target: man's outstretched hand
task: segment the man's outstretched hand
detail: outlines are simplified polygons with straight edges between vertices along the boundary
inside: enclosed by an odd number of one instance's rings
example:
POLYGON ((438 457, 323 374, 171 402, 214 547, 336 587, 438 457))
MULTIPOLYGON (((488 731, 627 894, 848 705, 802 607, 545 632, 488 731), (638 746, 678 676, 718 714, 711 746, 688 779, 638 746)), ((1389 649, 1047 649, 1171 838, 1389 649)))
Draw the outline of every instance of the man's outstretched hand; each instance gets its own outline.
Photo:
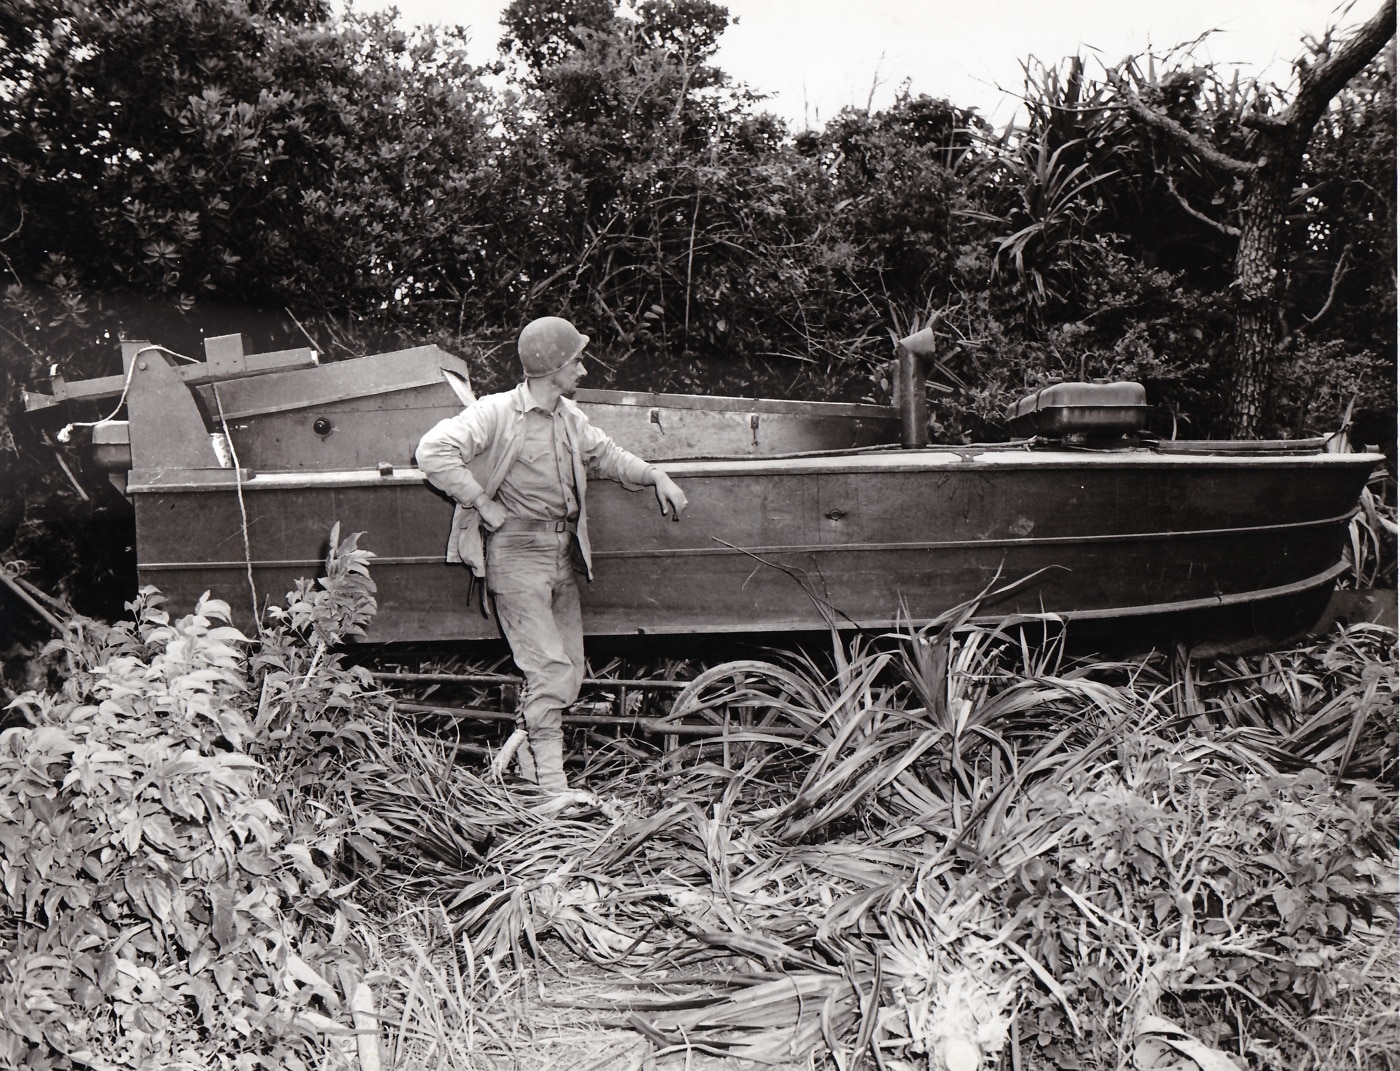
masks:
POLYGON ((655 468, 655 492, 663 515, 670 515, 673 521, 679 521, 688 505, 688 501, 683 491, 667 474, 655 468))

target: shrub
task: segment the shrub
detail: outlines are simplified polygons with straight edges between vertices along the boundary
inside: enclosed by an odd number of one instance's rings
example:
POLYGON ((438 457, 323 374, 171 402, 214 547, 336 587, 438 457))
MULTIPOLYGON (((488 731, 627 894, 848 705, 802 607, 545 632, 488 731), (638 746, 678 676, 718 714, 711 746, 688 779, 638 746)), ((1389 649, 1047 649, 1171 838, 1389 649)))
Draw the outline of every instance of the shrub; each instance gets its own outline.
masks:
POLYGON ((349 1053, 334 1042, 350 1032, 338 1024, 364 973, 360 955, 349 937, 358 915, 337 862, 349 835, 371 855, 371 840, 332 821, 305 820, 311 798, 338 789, 329 771, 359 740, 347 710, 374 710, 373 698, 357 699, 368 678, 341 666, 328 647, 374 610, 364 553, 336 538, 327 580, 301 584, 270 629, 254 642, 229 625, 229 606, 206 595, 191 614, 173 620, 149 587, 131 605, 133 620, 110 627, 79 619, 47 651, 67 677, 58 692, 28 692, 10 704, 26 721, 0 734, 0 911, 5 937, 0 939, 0 1063, 13 1067, 226 1067, 278 1069, 334 1065, 349 1053))

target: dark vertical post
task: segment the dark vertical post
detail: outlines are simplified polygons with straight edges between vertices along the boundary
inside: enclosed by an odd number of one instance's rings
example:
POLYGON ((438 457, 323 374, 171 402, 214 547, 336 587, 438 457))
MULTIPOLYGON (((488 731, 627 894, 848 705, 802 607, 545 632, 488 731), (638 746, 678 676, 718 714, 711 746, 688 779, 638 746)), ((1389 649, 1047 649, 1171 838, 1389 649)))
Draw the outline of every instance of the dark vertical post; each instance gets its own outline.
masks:
POLYGON ((896 342, 897 359, 896 378, 898 406, 901 414, 902 444, 904 448, 920 448, 928 445, 928 415, 926 389, 929 368, 928 361, 936 353, 937 343, 934 329, 942 314, 935 312, 926 326, 896 342))
POLYGON ((928 417, 925 384, 927 374, 924 359, 901 344, 897 348, 896 387, 901 423, 901 443, 904 448, 920 448, 928 445, 928 417))

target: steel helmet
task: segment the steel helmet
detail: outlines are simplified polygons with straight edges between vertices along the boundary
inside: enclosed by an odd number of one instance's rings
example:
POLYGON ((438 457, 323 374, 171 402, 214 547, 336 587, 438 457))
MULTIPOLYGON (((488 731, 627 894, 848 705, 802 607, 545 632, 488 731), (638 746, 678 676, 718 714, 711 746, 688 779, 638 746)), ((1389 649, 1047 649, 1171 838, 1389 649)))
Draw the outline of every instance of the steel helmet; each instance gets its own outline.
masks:
POLYGON ((561 369, 580 354, 589 341, 589 336, 579 332, 570 321, 556 316, 547 316, 533 320, 521 332, 518 339, 518 354, 527 377, 543 377, 561 369))

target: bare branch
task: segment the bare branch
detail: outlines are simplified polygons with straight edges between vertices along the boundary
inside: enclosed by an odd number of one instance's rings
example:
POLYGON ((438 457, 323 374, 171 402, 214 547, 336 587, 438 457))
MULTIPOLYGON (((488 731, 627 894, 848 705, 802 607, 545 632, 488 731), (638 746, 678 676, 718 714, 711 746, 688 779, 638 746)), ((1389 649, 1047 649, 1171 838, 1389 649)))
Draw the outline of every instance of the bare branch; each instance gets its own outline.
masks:
POLYGON ((1288 120, 1282 115, 1270 112, 1250 111, 1241 115, 1240 120, 1241 125, 1249 129, 1264 130, 1278 130, 1285 129, 1288 125, 1288 120))
POLYGON ((25 215, 25 206, 21 203, 19 206, 19 219, 11 232, 0 239, 0 243, 8 242, 17 236, 21 231, 23 227, 25 215))
POLYGON ((306 338, 311 345, 312 349, 320 353, 326 352, 325 348, 319 344, 317 340, 311 335, 307 329, 291 310, 289 306, 284 306, 284 311, 304 337, 306 338))
POLYGON ((1286 113, 1288 123, 1296 127, 1300 134, 1306 135, 1326 108, 1329 102, 1381 49, 1394 34, 1396 27, 1396 0, 1385 0, 1380 9, 1350 40, 1315 66, 1300 64, 1300 86, 1298 94, 1286 113))
POLYGON ((1236 227, 1211 218, 1193 207, 1178 189, 1174 180, 1170 175, 1166 176, 1167 186, 1185 212, 1204 223, 1220 233, 1233 238, 1239 238, 1241 231, 1236 227))
POLYGON ((1303 316, 1307 323, 1312 324, 1316 323, 1325 315, 1332 305, 1339 283, 1344 274, 1349 258, 1351 246, 1349 245, 1343 249, 1335 266, 1326 300, 1321 309, 1313 316, 1303 316))
POLYGON ((1172 118, 1144 103, 1120 76, 1112 76, 1112 80, 1130 112, 1146 124, 1162 132, 1182 146, 1195 153, 1209 163, 1232 174, 1249 175, 1255 171, 1256 165, 1236 158, 1219 150, 1172 118))
MULTIPOLYGON (((7 242, 19 235, 23 227, 25 219, 25 206, 21 203, 19 207, 19 218, 14 228, 11 232, 0 239, 0 244, 7 242)), ((14 278, 17 284, 23 285, 23 281, 14 267, 8 256, 0 252, 0 260, 3 260, 6 269, 14 278)))

